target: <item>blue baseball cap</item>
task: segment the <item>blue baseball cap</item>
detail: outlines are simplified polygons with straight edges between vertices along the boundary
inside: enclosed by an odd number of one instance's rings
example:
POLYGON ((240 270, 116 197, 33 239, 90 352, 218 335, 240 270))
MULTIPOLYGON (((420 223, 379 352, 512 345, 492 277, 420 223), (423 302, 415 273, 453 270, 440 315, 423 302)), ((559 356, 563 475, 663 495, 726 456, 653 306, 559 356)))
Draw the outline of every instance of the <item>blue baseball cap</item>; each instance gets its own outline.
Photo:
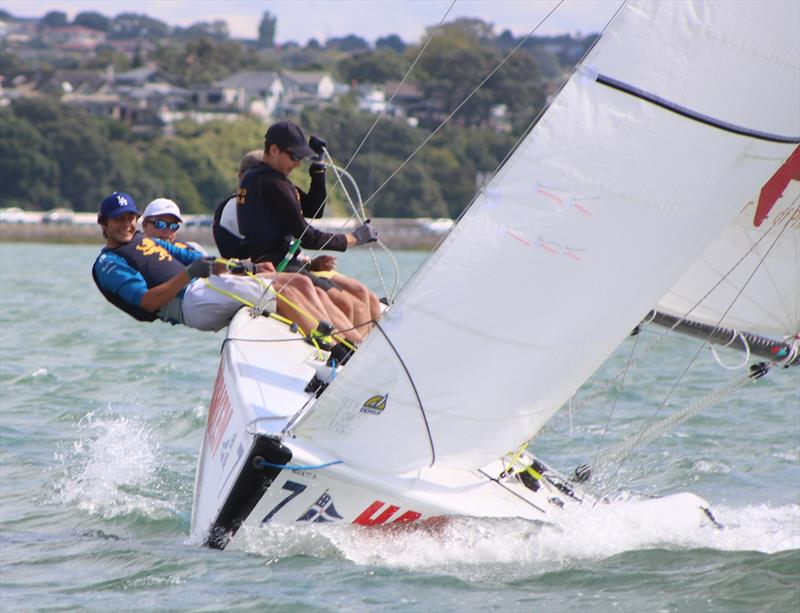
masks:
POLYGON ((141 213, 136 206, 134 199, 129 194, 122 192, 114 192, 105 198, 101 203, 99 213, 99 217, 106 218, 116 218, 126 213, 133 213, 138 216, 141 216, 141 213))

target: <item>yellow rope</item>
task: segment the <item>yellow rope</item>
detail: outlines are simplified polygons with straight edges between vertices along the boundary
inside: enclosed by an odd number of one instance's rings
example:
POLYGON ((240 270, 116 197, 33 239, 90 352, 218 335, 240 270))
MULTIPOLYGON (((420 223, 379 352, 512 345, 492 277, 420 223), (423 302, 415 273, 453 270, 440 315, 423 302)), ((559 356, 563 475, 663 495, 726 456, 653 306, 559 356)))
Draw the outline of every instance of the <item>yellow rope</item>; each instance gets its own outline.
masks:
MULTIPOLYGON (((527 441, 513 454, 507 468, 504 463, 503 465, 504 469, 502 474, 505 475, 512 474, 514 465, 518 463, 523 453, 527 447, 527 441)), ((522 463, 522 468, 513 472, 514 475, 525 471, 538 480, 542 480, 542 474, 535 470, 530 466, 522 463)))
MULTIPOLYGON (((276 296, 297 312, 307 317, 318 325, 320 321, 314 317, 299 306, 276 290, 272 289, 272 283, 266 284, 263 279, 252 273, 246 272, 247 276, 253 278, 266 290, 272 290, 276 296)), ((241 302, 252 308, 254 305, 229 292, 213 286, 206 280, 207 285, 213 289, 225 295, 241 302)), ((239 260, 234 259, 216 258, 215 262, 224 264, 229 270, 239 265, 239 260)), ((355 346, 342 336, 334 333, 333 338, 351 350, 355 350, 355 346)), ((315 344, 318 350, 320 348, 315 344)))

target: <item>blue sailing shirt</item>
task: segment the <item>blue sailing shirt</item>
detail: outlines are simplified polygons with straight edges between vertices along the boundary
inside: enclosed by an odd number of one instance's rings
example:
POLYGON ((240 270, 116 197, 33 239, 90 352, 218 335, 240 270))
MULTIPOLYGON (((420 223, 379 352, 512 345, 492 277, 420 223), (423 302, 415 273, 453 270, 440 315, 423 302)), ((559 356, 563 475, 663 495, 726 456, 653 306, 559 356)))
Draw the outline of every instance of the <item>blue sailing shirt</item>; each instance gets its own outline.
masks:
MULTIPOLYGON (((139 307, 144 295, 149 289, 146 281, 142 274, 128 263, 124 257, 104 246, 94 265, 94 270, 98 284, 104 289, 117 295, 129 304, 139 307)), ((157 314, 159 318, 173 324, 183 324, 182 301, 185 290, 184 287, 170 302, 159 310, 157 314)), ((166 241, 159 239, 152 239, 156 244, 163 248, 184 266, 204 256, 201 252, 188 248, 180 248, 166 241)))

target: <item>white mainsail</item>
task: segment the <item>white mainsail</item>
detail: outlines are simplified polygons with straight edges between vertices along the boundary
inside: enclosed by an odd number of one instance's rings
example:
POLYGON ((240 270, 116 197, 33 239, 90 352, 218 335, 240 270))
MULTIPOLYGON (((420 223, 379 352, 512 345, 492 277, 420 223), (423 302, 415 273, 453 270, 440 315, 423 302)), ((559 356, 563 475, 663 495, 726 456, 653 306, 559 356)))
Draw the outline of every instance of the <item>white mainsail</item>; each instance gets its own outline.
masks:
POLYGON ((718 123, 790 138, 800 134, 800 2, 703 2, 632 2, 626 5, 546 113, 403 292, 340 375, 293 430, 349 464, 383 472, 404 473, 430 465, 474 470, 518 446, 535 434, 617 346, 736 215, 739 208, 787 158, 796 145, 742 134, 681 115, 636 94, 646 92, 718 123), (632 90, 628 93, 600 83, 605 77, 632 90))
POLYGON ((796 337, 800 332, 800 181, 792 180, 772 208, 768 218, 757 227, 754 222, 759 197, 749 199, 729 226, 658 303, 657 309, 672 315, 707 324, 767 335, 777 339, 796 337))

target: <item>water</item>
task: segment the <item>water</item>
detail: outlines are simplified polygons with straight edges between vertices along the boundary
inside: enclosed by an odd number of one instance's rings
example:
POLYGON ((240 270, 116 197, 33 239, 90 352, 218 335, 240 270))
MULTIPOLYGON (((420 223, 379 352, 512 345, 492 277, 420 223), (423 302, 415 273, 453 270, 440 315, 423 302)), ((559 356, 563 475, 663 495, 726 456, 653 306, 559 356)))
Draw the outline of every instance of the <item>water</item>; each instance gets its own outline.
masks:
MULTIPOLYGON (((99 247, 0 244, 0 609, 8 610, 355 611, 593 610, 608 611, 798 611, 800 599, 800 372, 776 371, 658 441, 633 453, 617 470, 623 493, 665 494, 689 490, 708 499, 726 530, 700 529, 679 534, 616 509, 581 509, 565 517, 558 528, 514 520, 459 519, 442 532, 385 533, 356 530, 349 526, 273 528, 248 537, 246 550, 218 552, 199 548, 188 541, 196 453, 200 444, 222 336, 159 324, 139 324, 109 306, 94 287, 88 271, 99 247)), ((611 399, 593 403, 537 440, 536 451, 566 472, 587 459, 598 449, 630 437, 649 419, 697 348, 696 342, 677 338, 661 342, 644 365, 628 373, 626 389, 618 395, 611 425, 604 435, 611 399)), ((661 414, 682 407, 729 377, 704 352, 661 414)), ((622 368, 635 340, 629 340, 609 360, 584 391, 593 389, 622 368)), ((343 271, 366 276, 370 263, 363 251, 339 257, 343 271)), ((422 253, 400 253, 404 278, 421 261, 422 253)), ((637 351, 657 340, 653 333, 641 335, 637 351)))

